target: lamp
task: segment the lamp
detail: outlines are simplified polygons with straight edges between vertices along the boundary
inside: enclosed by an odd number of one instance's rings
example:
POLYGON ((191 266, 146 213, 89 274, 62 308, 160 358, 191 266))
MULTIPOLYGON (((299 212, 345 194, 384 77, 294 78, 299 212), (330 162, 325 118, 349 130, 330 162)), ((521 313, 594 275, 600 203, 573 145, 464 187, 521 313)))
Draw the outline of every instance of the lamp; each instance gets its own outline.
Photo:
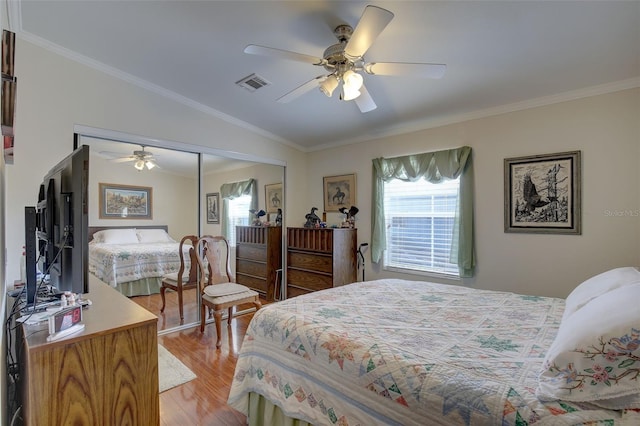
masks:
POLYGON ((336 88, 338 85, 338 79, 335 74, 332 74, 321 83, 320 84, 320 89, 327 97, 331 97, 333 92, 336 88))
POLYGON ((147 160, 145 164, 148 170, 150 170, 157 166, 156 165, 153 161, 147 160))

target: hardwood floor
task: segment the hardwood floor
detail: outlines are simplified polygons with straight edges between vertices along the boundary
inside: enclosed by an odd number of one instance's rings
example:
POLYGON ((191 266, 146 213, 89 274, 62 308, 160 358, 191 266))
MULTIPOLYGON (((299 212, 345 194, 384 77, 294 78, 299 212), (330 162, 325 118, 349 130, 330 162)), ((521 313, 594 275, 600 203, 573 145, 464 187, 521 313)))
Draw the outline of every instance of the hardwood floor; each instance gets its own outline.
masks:
MULTIPOLYGON (((233 319, 230 327, 226 327, 226 320, 222 328, 223 337, 221 350, 216 350, 216 333, 214 323, 208 324, 202 334, 198 326, 184 330, 158 336, 158 342, 178 358, 197 375, 196 379, 168 390, 160 394, 160 417, 161 425, 172 426, 178 425, 223 426, 246 426, 246 416, 227 405, 227 399, 240 347, 253 312, 233 319)), ((143 306, 158 315, 160 303, 159 294, 157 300, 146 298, 143 306)), ((164 310, 167 316, 173 311, 177 312, 177 308, 164 310)), ((185 306, 185 323, 189 312, 193 311, 185 306)), ((160 313, 158 322, 163 321, 160 313)), ((246 306, 241 306, 240 311, 246 306)))

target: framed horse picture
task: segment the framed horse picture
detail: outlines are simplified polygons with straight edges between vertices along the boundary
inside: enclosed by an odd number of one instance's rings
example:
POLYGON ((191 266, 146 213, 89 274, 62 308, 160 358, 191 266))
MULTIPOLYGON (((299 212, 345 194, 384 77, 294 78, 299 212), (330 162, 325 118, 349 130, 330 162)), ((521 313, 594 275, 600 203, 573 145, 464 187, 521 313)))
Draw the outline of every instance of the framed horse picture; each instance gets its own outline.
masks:
POLYGON ((328 176, 323 178, 323 179, 324 212, 338 212, 341 207, 349 207, 356 204, 356 174, 347 174, 349 175, 328 176))

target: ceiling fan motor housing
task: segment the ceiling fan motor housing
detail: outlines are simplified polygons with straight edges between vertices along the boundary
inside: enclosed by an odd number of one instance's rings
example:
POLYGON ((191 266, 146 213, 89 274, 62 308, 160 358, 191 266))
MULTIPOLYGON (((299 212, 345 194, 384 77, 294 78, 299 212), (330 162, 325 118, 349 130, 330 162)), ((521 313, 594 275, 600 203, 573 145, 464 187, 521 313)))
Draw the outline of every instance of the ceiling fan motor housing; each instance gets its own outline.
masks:
POLYGON ((356 62, 364 60, 361 58, 351 58, 346 55, 344 50, 353 32, 352 26, 346 25, 338 25, 334 31, 334 35, 338 38, 339 43, 330 46, 324 51, 323 56, 327 63, 324 67, 327 71, 336 72, 337 76, 341 76, 348 70, 353 70, 356 66, 356 62))

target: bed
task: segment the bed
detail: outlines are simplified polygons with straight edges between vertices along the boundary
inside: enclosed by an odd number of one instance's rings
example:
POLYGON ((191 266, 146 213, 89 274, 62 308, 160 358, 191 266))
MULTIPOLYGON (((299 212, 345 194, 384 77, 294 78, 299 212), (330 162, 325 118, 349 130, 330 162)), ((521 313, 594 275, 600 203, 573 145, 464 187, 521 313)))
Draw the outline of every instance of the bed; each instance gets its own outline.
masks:
MULTIPOLYGON (((614 368, 623 365, 631 374, 614 370, 598 356, 603 371, 609 370, 609 390, 621 383, 611 383, 616 376, 628 386, 621 392, 605 395, 607 387, 593 398, 588 368, 575 372, 582 361, 567 360, 566 355, 585 359, 585 353, 568 354, 556 337, 576 334, 587 341, 598 328, 588 318, 604 318, 604 314, 591 306, 590 292, 584 290, 572 299, 546 298, 424 282, 388 279, 351 284, 300 296, 265 306, 255 314, 249 325, 240 351, 228 400, 230 405, 248 416, 249 424, 298 425, 402 425, 640 425, 638 387, 640 353, 617 352, 614 368), (547 389, 538 389, 546 373, 547 389), (576 330, 582 322, 589 330, 576 330), (554 385, 559 394, 554 396, 554 385)), ((640 272, 635 270, 637 283, 630 294, 615 295, 625 300, 619 310, 631 311, 631 321, 635 326, 635 339, 639 343, 640 316, 635 295, 640 296, 640 272)), ((626 335, 627 341, 634 338, 633 328, 626 335)), ((578 346, 586 351, 590 346, 578 346)))
MULTIPOLYGON (((124 295, 129 297, 159 293, 163 275, 178 271, 180 267, 179 244, 169 236, 167 226, 147 226, 143 227, 89 227, 90 240, 89 245, 89 272, 116 289, 124 295)), ((188 246, 184 247, 186 267, 189 263, 188 246)))

